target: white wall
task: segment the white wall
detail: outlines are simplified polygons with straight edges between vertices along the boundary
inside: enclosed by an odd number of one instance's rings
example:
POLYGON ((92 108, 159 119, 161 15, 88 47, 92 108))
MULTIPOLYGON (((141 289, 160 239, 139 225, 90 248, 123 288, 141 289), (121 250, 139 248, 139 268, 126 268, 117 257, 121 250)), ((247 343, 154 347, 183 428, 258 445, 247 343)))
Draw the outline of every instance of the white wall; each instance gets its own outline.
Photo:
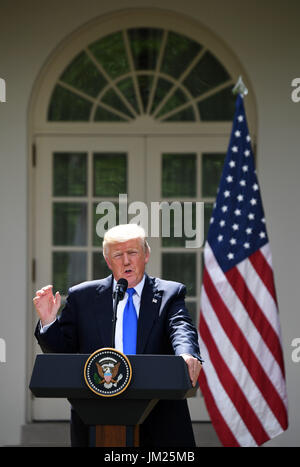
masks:
POLYGON ((0 10, 2 18, 0 32, 0 77, 5 79, 7 84, 7 102, 0 104, 0 295, 0 338, 5 338, 7 363, 0 363, 0 445, 18 444, 21 426, 26 419, 26 371, 28 343, 28 324, 31 320, 27 294, 28 191, 27 116, 30 94, 40 69, 58 44, 69 34, 91 19, 103 14, 126 8, 154 7, 173 10, 197 20, 218 35, 236 55, 246 70, 257 99, 258 123, 258 169, 272 250, 280 312, 288 388, 290 429, 267 445, 299 446, 300 410, 297 401, 300 383, 300 365, 291 361, 291 342, 294 337, 300 337, 300 314, 298 310, 298 284, 300 257, 298 238, 300 219, 299 175, 300 171, 299 142, 300 104, 291 102, 291 80, 300 75, 299 26, 300 3, 296 0, 225 0, 184 0, 112 0, 108 2, 101 0, 55 0, 41 2, 36 0, 16 1, 2 0, 0 10))

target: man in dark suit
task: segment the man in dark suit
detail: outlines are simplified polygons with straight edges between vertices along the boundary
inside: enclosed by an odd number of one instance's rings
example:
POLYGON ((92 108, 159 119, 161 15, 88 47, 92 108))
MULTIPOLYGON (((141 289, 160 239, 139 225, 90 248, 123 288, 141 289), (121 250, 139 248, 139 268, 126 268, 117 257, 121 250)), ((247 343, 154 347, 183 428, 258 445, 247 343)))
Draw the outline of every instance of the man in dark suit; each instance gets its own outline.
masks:
MULTIPOLYGON (((66 304, 58 320, 57 315, 61 302, 59 291, 53 296, 51 284, 36 292, 33 302, 40 319, 35 334, 41 347, 44 352, 66 353, 91 353, 102 347, 111 347, 113 300, 113 291, 118 280, 122 277, 128 281, 128 292, 118 306, 115 339, 115 348, 126 354, 128 330, 132 333, 135 323, 128 326, 127 305, 131 289, 136 323, 136 334, 133 334, 134 350, 127 353, 148 354, 170 354, 181 355, 185 360, 193 386, 195 386, 201 367, 201 359, 196 330, 192 323, 185 305, 185 286, 179 283, 150 277, 144 271, 150 255, 150 248, 146 240, 144 230, 137 225, 129 224, 114 227, 105 234, 103 245, 103 255, 113 274, 104 279, 82 283, 70 289, 66 304)), ((190 416, 186 401, 159 401, 141 427, 140 434, 141 446, 195 446, 190 416)), ((75 413, 71 410, 71 436, 72 446, 88 446, 88 429, 75 413)))

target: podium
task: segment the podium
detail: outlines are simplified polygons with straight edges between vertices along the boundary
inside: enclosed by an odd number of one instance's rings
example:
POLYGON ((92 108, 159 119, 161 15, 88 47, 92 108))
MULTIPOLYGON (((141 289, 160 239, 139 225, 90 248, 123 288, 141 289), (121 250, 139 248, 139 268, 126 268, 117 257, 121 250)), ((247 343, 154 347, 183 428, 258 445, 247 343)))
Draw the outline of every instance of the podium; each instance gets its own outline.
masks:
POLYGON ((144 421, 158 401, 162 399, 172 400, 189 398, 195 394, 197 387, 193 388, 189 378, 187 366, 182 357, 170 355, 136 355, 128 356, 132 369, 132 379, 126 390, 120 394, 113 397, 103 397, 93 393, 88 387, 84 378, 84 367, 89 355, 85 354, 39 354, 36 358, 29 387, 35 397, 51 398, 66 398, 85 424, 95 427, 95 446, 117 447, 124 446, 139 447, 139 425, 144 421))

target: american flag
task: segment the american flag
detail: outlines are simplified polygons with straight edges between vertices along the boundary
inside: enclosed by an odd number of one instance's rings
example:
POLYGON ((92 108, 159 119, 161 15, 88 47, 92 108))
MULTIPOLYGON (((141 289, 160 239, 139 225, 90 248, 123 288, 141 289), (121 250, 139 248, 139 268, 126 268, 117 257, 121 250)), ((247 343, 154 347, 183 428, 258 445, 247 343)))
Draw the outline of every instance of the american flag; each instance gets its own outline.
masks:
POLYGON ((277 302, 273 274, 271 255, 264 214, 244 108, 243 97, 239 95, 236 102, 236 108, 230 141, 216 200, 212 214, 208 235, 204 250, 204 271, 201 295, 201 307, 199 329, 200 346, 204 361, 203 368, 200 374, 199 383, 212 423, 219 438, 224 446, 259 446, 286 430, 288 425, 287 398, 277 302))

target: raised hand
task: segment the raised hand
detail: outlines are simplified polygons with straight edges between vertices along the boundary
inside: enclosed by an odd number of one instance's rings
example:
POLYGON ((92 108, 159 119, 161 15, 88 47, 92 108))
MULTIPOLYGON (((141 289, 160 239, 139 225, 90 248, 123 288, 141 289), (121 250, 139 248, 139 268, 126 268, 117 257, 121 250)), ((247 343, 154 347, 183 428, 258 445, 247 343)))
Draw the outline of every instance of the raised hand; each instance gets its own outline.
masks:
POLYGON ((36 310, 41 322, 42 326, 48 325, 53 322, 56 318, 59 309, 61 304, 61 297, 59 292, 56 293, 54 297, 52 292, 53 286, 49 285, 37 291, 35 297, 33 298, 33 302, 36 310))

